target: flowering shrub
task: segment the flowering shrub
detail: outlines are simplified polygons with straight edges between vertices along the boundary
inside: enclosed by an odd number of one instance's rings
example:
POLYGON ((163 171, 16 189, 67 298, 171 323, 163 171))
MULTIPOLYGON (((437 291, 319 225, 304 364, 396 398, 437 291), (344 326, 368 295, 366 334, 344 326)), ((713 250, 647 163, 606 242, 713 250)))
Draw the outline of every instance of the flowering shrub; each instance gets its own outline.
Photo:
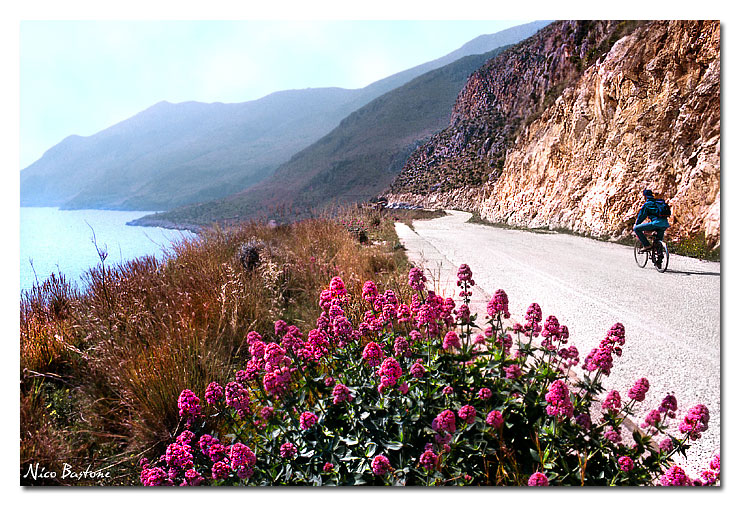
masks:
POLYGON ((467 306, 475 283, 470 268, 463 264, 458 273, 461 305, 425 289, 425 279, 420 269, 412 269, 408 281, 414 295, 404 303, 394 291, 381 292, 371 280, 364 283, 361 298, 352 299, 342 280, 336 276, 319 296, 321 315, 308 334, 282 321, 275 322, 275 335, 265 337, 251 331, 245 339, 252 358, 225 387, 212 381, 203 393, 204 405, 196 392, 184 390, 177 401, 184 430, 157 461, 142 460, 140 482, 145 485, 255 484, 330 485, 388 484, 413 485, 713 485, 719 480, 720 459, 718 453, 697 479, 691 479, 671 458, 707 430, 710 414, 704 404, 689 408, 675 432, 669 426, 679 407, 671 393, 647 416, 640 431, 625 432, 624 421, 644 399, 650 383, 641 377, 623 397, 617 390, 605 393, 600 380, 609 375, 626 339, 625 327, 617 322, 582 363, 583 379, 574 380, 570 370, 579 363, 579 351, 573 346, 567 347, 569 332, 552 314, 543 320, 542 307, 531 303, 522 322, 504 325, 509 316, 506 292, 498 289, 487 307, 487 319, 479 325, 467 306))

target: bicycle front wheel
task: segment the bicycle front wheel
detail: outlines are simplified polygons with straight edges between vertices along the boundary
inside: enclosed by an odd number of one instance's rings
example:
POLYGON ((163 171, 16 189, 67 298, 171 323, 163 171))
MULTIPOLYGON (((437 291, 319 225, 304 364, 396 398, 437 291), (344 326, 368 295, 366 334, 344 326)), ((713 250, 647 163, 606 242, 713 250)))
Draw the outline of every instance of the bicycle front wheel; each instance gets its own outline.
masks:
POLYGON ((655 267, 658 271, 662 273, 666 271, 669 261, 669 254, 666 243, 664 241, 660 241, 655 247, 654 260, 653 262, 655 267))
POLYGON ((648 260, 649 254, 648 252, 641 253, 640 250, 643 246, 639 239, 635 241, 634 250, 634 257, 637 264, 640 268, 644 268, 646 265, 648 260))

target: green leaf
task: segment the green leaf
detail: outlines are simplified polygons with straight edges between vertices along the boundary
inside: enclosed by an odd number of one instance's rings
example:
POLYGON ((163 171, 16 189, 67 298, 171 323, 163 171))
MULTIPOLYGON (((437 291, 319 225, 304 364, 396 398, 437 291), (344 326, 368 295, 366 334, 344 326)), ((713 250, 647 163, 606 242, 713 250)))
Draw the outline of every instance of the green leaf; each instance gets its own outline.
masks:
POLYGON ((388 442, 383 445, 389 450, 396 451, 400 450, 403 446, 403 443, 402 443, 398 441, 391 441, 393 442, 388 442))

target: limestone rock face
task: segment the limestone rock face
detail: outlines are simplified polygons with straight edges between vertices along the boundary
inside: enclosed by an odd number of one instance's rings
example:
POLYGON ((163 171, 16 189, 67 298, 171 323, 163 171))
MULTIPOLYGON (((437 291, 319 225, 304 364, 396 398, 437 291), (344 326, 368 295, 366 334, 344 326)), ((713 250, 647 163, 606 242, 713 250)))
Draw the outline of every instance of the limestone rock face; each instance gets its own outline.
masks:
POLYGON ((703 234, 710 248, 720 245, 720 30, 719 21, 656 21, 643 23, 607 21, 557 22, 486 64, 471 76, 453 108, 451 125, 413 153, 388 193, 389 201, 403 201, 437 207, 451 206, 478 211, 486 219, 520 226, 562 228, 589 235, 614 239, 628 236, 642 201, 641 191, 648 187, 671 203, 673 215, 667 237, 673 240, 703 234))
POLYGON ((508 154, 501 177, 484 187, 480 208, 481 215, 489 220, 533 227, 541 226, 560 227, 595 236, 624 237, 630 235, 636 214, 643 202, 641 191, 648 187, 671 203, 673 214, 668 235, 676 239, 703 233, 710 247, 719 244, 720 218, 720 31, 718 22, 676 22, 653 22, 617 42, 605 58, 588 69, 574 87, 567 88, 553 105, 523 131, 508 154))
POLYGON ((458 96, 452 112, 449 127, 435 135, 409 157, 401 173, 390 187, 393 193, 411 192, 421 195, 444 192, 464 187, 478 187, 498 175, 504 164, 506 153, 514 141, 523 123, 540 114, 544 108, 552 103, 565 87, 575 82, 581 75, 588 59, 607 50, 611 41, 639 26, 639 22, 597 21, 563 21, 549 25, 527 40, 492 59, 472 74, 458 96))

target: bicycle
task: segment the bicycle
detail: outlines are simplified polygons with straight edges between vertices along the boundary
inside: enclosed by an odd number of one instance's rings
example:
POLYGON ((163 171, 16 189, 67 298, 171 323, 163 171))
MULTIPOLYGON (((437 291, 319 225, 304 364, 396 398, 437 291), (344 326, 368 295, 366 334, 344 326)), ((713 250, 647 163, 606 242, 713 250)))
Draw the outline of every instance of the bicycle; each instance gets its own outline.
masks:
POLYGON ((662 273, 666 271, 669 261, 669 254, 667 246, 664 241, 658 241, 656 238, 656 231, 648 234, 647 237, 652 239, 652 244, 649 250, 644 252, 639 252, 643 246, 639 239, 635 239, 634 252, 634 257, 636 262, 639 267, 644 268, 646 265, 649 258, 657 270, 662 273))

